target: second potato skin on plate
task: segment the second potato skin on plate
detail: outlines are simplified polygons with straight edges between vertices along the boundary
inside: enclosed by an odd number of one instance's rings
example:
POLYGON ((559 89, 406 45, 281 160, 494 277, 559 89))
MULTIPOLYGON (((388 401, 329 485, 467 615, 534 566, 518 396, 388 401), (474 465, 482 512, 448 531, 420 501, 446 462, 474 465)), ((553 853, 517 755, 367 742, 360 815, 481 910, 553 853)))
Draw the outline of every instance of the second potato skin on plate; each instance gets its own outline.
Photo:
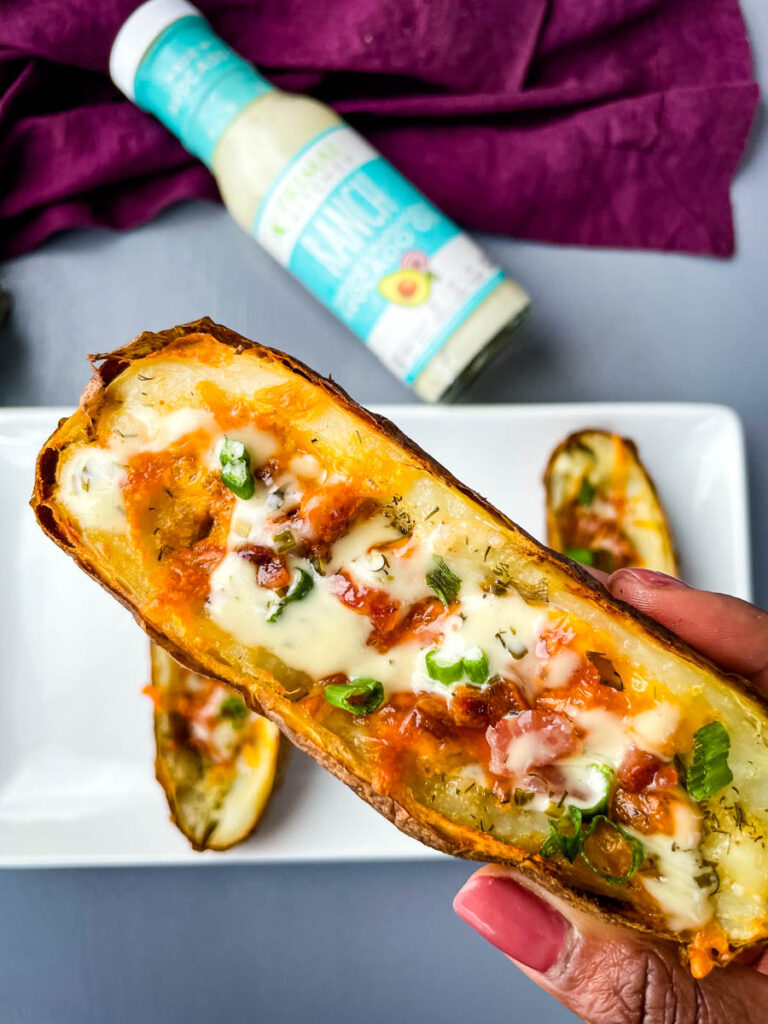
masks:
POLYGON ((280 750, 280 733, 274 723, 249 710, 236 692, 216 681, 199 675, 180 665, 160 646, 150 644, 151 682, 146 689, 154 704, 154 729, 156 748, 156 776, 166 795, 173 821, 195 849, 225 850, 246 839, 259 824, 273 790, 280 750))
POLYGON ((587 572, 545 548, 426 455, 387 421, 372 415, 302 364, 205 320, 140 338, 100 360, 77 413, 61 425, 40 453, 33 505, 42 528, 133 612, 148 634, 187 667, 235 687, 293 740, 406 832, 448 853, 518 865, 550 888, 598 913, 683 944, 698 975, 768 935, 768 855, 759 838, 768 826, 768 717, 742 680, 725 675, 666 631, 610 596, 587 572), (717 772, 699 777, 709 758, 717 772))
POLYGON ((609 572, 628 566, 644 567, 672 575, 679 575, 679 568, 671 531, 655 486, 633 441, 604 430, 584 429, 570 435, 557 446, 550 457, 544 477, 546 507, 547 541, 552 548, 582 563, 609 572))

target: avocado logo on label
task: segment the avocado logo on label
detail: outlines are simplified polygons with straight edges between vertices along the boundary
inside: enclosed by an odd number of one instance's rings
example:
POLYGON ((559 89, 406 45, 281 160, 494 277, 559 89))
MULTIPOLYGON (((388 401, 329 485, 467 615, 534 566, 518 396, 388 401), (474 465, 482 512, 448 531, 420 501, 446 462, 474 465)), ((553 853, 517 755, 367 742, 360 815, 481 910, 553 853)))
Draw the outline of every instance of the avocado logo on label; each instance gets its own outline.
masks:
POLYGON ((404 307, 413 307, 423 304, 429 298, 432 282, 436 277, 428 268, 428 257, 423 251, 414 249, 407 252, 402 256, 400 269, 385 276, 378 284, 378 290, 381 296, 388 301, 404 307))

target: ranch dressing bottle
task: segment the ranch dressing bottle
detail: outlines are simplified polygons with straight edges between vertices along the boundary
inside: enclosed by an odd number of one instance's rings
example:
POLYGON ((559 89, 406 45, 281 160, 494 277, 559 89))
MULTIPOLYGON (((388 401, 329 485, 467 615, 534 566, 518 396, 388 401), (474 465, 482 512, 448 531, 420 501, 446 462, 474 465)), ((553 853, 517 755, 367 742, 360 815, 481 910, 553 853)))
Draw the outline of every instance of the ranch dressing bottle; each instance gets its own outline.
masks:
POLYGON ((215 34, 199 12, 184 0, 150 0, 133 12, 120 30, 111 49, 110 70, 113 80, 129 98, 161 120, 214 174, 225 205, 240 224, 371 349, 402 380, 429 402, 453 397, 507 341, 529 307, 528 295, 490 262, 481 250, 332 110, 314 99, 278 91, 215 34))

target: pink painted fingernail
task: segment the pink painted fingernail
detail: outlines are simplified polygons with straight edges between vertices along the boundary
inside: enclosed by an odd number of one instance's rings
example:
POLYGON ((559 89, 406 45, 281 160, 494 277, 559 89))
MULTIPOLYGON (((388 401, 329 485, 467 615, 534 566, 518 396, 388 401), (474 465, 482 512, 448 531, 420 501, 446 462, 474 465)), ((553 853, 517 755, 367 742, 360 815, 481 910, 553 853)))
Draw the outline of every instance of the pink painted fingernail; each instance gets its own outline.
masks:
POLYGON ((671 588, 690 589, 688 585, 674 576, 644 568, 622 568, 613 573, 610 579, 612 585, 615 580, 629 577, 645 585, 662 588, 666 587, 671 588))
POLYGON ((501 951, 528 968, 541 972, 548 970, 556 961, 564 945, 568 924, 562 915, 532 892, 509 878, 490 875, 480 875, 469 880, 454 898, 454 910, 467 923, 501 951))

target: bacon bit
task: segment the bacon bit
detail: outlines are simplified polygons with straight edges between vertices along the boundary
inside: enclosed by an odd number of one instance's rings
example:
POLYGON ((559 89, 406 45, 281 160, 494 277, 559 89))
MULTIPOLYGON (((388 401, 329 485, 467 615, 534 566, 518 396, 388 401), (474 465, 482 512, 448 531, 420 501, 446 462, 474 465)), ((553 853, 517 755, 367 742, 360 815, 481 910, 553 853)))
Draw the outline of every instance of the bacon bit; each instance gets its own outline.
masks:
POLYGON ((725 931, 717 922, 711 921, 695 934, 687 950, 689 959, 691 974, 695 979, 700 980, 706 977, 716 965, 723 966, 733 958, 725 931))
POLYGON ((315 544, 322 548, 327 548, 347 532, 354 519, 367 507, 371 504, 369 499, 354 493, 346 481, 334 484, 326 485, 320 490, 316 491, 303 501, 300 512, 301 518, 308 524, 315 544))
POLYGON ((400 731, 405 734, 428 732, 438 740, 443 740, 449 737, 456 737, 457 734, 445 704, 437 698, 422 698, 417 704, 404 718, 400 727, 400 731))
POLYGON ((485 735, 491 751, 490 772, 504 776, 523 777, 533 768, 546 766, 563 757, 578 751, 582 747, 575 728, 568 718, 553 711, 525 710, 513 718, 503 718, 495 725, 488 728, 485 735), (526 735, 534 741, 523 744, 518 753, 520 763, 509 766, 510 755, 514 755, 515 748, 526 735))
POLYGON ((652 789, 660 789, 672 788, 678 784, 679 780, 678 772, 671 766, 667 765, 657 771, 650 785, 652 789))
MULTIPOLYGON (((486 766, 489 752, 483 730, 462 728, 454 724, 444 700, 436 696, 403 691, 390 695, 388 701, 367 722, 371 754, 378 767, 374 772, 377 792, 390 793, 404 775, 411 760, 415 759, 431 765, 436 772, 449 769, 444 759, 449 758, 451 768, 455 770, 457 750, 461 752, 462 762, 479 764, 482 768, 486 766)), ((334 709, 329 704, 324 705, 333 713, 334 709)))
POLYGON ((373 631, 367 643, 384 654, 393 647, 407 640, 417 640, 425 644, 438 642, 442 637, 441 621, 448 612, 437 597, 427 597, 410 606, 403 618, 388 631, 373 631))
POLYGON ((334 673, 319 680, 319 684, 324 687, 328 685, 345 685, 349 683, 349 679, 347 675, 339 672, 340 673, 334 673))
POLYGON ((575 639, 575 634, 570 628, 558 626, 553 629, 541 631, 536 647, 536 656, 541 659, 545 659, 554 655, 562 648, 567 646, 575 639))
POLYGON ((617 783, 624 789, 631 793, 637 793, 649 787, 657 772, 665 767, 663 762, 656 756, 633 746, 625 756, 617 772, 617 783))
POLYGON ((262 481, 266 486, 271 486, 279 475, 281 471, 281 465, 277 458, 270 458, 259 467, 252 468, 252 472, 255 479, 262 481))
POLYGON ((237 554, 257 567, 257 581, 259 586, 272 590, 276 590, 290 586, 291 578, 285 559, 268 547, 256 545, 248 545, 237 550, 237 554))
POLYGON ((509 679, 499 678, 482 690, 469 686, 458 686, 454 689, 450 705, 450 713, 457 725, 472 728, 481 728, 494 725, 512 711, 520 712, 530 707, 516 684, 509 679))
POLYGON ((395 627, 400 610, 400 603, 389 595, 387 591, 354 582, 343 572, 326 578, 327 587, 341 602, 354 611, 369 618, 375 634, 387 634, 395 627))
POLYGON ((674 797, 664 791, 647 790, 641 793, 631 792, 620 788, 614 793, 611 803, 611 817, 622 823, 627 824, 642 834, 655 834, 660 833, 670 835, 674 833, 675 825, 673 810, 674 797))

